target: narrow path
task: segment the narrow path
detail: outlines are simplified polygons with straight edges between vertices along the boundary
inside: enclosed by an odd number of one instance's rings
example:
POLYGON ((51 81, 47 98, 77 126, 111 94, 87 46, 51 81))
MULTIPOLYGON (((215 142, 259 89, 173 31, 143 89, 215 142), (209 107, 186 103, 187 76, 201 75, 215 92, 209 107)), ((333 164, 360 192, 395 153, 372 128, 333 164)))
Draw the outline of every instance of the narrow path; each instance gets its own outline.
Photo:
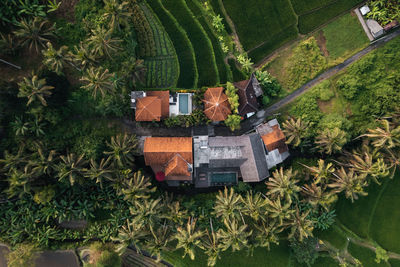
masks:
POLYGON ((233 39, 239 52, 242 53, 243 51, 242 45, 241 45, 239 37, 237 33, 236 28, 234 24, 226 10, 222 0, 218 0, 218 5, 219 3, 222 12, 224 16, 232 31, 233 39))
POLYGON ((356 8, 354 11, 358 18, 366 34, 370 41, 373 41, 374 39, 374 38, 371 33, 359 9, 360 8, 356 8))

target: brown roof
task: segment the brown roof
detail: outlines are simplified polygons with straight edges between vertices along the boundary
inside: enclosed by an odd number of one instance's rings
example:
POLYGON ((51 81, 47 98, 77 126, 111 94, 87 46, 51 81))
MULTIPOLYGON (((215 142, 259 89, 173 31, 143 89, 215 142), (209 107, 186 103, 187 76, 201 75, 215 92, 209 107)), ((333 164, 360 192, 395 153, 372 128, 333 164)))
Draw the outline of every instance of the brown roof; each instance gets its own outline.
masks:
POLYGON ((226 119, 229 114, 231 114, 230 104, 229 103, 228 98, 224 92, 223 91, 223 87, 218 87, 216 88, 208 88, 204 95, 204 99, 203 101, 205 105, 205 109, 204 112, 205 114, 210 120, 215 121, 222 121, 226 119))
POLYGON ((180 154, 176 154, 172 160, 168 163, 167 164, 165 168, 165 175, 168 176, 190 176, 191 174, 188 169, 188 162, 185 161, 180 154))
POLYGON ((149 91, 145 93, 147 96, 142 98, 138 98, 137 100, 135 117, 136 121, 159 121, 163 118, 169 117, 169 91, 149 91))
POLYGON ((169 117, 169 91, 147 91, 146 94, 148 96, 155 96, 160 98, 161 100, 161 116, 162 118, 166 118, 169 117))
POLYGON ((145 164, 152 167, 153 171, 156 172, 162 171, 166 175, 165 180, 191 180, 191 174, 188 169, 188 164, 193 164, 193 154, 192 137, 149 137, 145 139, 144 146, 144 152, 145 164))
POLYGON ((255 112, 257 112, 259 107, 257 99, 257 95, 253 86, 253 79, 255 79, 254 75, 252 75, 250 80, 245 80, 234 83, 234 87, 238 88, 239 101, 239 105, 238 109, 239 115, 244 116, 248 113, 255 112))
POLYGON ((267 148, 268 151, 272 151, 276 149, 278 149, 280 153, 283 153, 289 150, 288 149, 286 142, 285 144, 286 139, 284 134, 280 128, 279 129, 279 125, 275 125, 271 127, 274 130, 262 136, 262 139, 267 148))
POLYGON ((137 99, 137 100, 135 117, 136 121, 160 121, 161 117, 161 99, 157 97, 145 97, 137 99))

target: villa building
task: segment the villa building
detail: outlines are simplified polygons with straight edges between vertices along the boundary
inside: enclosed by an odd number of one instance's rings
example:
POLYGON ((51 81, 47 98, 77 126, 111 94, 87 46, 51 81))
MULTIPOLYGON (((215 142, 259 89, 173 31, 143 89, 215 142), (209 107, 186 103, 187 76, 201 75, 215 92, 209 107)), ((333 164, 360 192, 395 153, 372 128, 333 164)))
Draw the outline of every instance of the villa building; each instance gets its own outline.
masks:
POLYGON ((238 89, 239 103, 238 114, 244 118, 247 118, 255 114, 259 110, 259 106, 257 98, 262 96, 263 92, 259 83, 255 76, 254 72, 249 79, 234 83, 234 86, 238 89))
POLYGON ((166 181, 169 186, 178 186, 182 183, 189 183, 193 184, 198 188, 205 188, 215 186, 235 185, 240 179, 247 183, 263 181, 270 176, 269 170, 289 157, 289 153, 288 148, 285 142, 285 137, 279 126, 278 121, 275 119, 257 127, 256 131, 252 133, 240 136, 222 136, 210 137, 205 135, 190 137, 147 137, 144 144, 144 156, 146 165, 151 166, 155 174, 158 181, 166 181))
POLYGON ((166 118, 173 116, 182 115, 188 115, 192 113, 192 93, 172 93, 171 95, 169 91, 131 91, 131 108, 135 110, 135 121, 159 121, 166 118))

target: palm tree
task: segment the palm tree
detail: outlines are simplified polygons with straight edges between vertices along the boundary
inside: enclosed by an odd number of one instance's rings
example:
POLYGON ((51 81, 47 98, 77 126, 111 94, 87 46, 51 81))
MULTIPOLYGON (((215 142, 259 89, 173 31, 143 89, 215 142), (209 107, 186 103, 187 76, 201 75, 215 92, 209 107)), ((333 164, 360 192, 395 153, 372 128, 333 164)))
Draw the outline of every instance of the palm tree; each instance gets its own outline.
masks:
POLYGON ((244 248, 248 246, 248 240, 252 233, 252 230, 248 231, 248 226, 245 224, 239 226, 238 220, 234 218, 230 219, 224 219, 224 223, 226 230, 222 228, 217 232, 220 236, 222 245, 222 250, 226 250, 232 247, 232 252, 239 251, 244 248))
POLYGON ((11 125, 16 136, 24 136, 28 133, 29 127, 29 123, 23 121, 22 117, 16 117, 14 122, 11 123, 11 125))
POLYGON ((30 131, 37 137, 43 136, 45 135, 45 131, 44 133, 43 129, 45 127, 45 123, 42 123, 38 118, 34 118, 36 119, 30 124, 30 131))
POLYGON ((313 206, 321 205, 325 210, 329 211, 329 207, 337 200, 337 195, 332 192, 330 192, 326 191, 326 186, 318 185, 315 183, 310 184, 312 185, 306 185, 302 186, 302 192, 308 197, 307 202, 311 204, 313 206))
POLYGON ((99 183, 101 188, 103 188, 103 181, 106 180, 112 180, 114 172, 110 169, 109 162, 109 157, 106 161, 103 157, 100 162, 101 163, 98 163, 93 159, 90 160, 90 168, 86 169, 84 175, 85 177, 94 180, 96 180, 96 183, 99 183))
POLYGON ((8 183, 8 187, 5 191, 10 198, 17 196, 20 198, 25 194, 29 193, 31 188, 30 185, 31 180, 30 175, 26 173, 21 171, 14 168, 13 168, 8 172, 7 179, 8 183))
POLYGON ((156 187, 150 188, 152 184, 151 183, 149 178, 144 176, 140 171, 134 173, 132 177, 124 183, 124 188, 121 190, 124 195, 124 199, 133 202, 136 200, 141 199, 147 199, 150 197, 150 193, 152 193, 156 191, 156 187))
POLYGON ((85 172, 85 168, 83 167, 88 163, 84 159, 84 155, 76 156, 75 154, 71 153, 64 156, 60 156, 61 161, 59 165, 58 166, 58 177, 60 181, 64 180, 64 179, 68 178, 69 180, 70 185, 73 186, 74 185, 76 181, 81 182, 81 178, 82 178, 85 172))
POLYGON ((56 168, 55 157, 56 159, 56 151, 52 150, 48 152, 43 149, 45 148, 39 147, 28 162, 25 168, 25 173, 29 173, 31 176, 38 177, 45 175, 51 176, 56 168))
POLYGON ((97 27, 96 29, 92 29, 91 31, 91 35, 88 39, 87 42, 92 48, 95 55, 103 56, 105 55, 112 59, 112 54, 117 51, 121 49, 120 44, 122 41, 119 39, 111 37, 113 32, 112 29, 108 30, 107 30, 103 27, 97 27))
POLYGON ((104 1, 105 5, 104 10, 105 11, 104 15, 108 20, 109 18, 111 26, 114 30, 116 28, 120 29, 120 25, 129 26, 129 21, 132 15, 132 11, 131 13, 129 9, 129 4, 126 0, 121 3, 116 0, 106 0, 104 1))
POLYGON ((188 212, 186 209, 182 209, 182 208, 179 201, 175 201, 170 203, 168 202, 166 203, 167 213, 166 211, 165 217, 176 225, 180 225, 183 223, 183 219, 186 219, 188 216, 188 212))
POLYGON ((290 210, 291 203, 290 201, 286 201, 286 203, 282 206, 281 200, 282 199, 278 198, 277 199, 270 201, 272 200, 267 199, 268 203, 267 207, 267 211, 269 215, 270 218, 276 220, 278 223, 277 227, 281 227, 284 225, 284 221, 290 218, 292 213, 295 211, 291 209, 290 210))
POLYGON ((368 129, 368 134, 361 135, 360 137, 366 136, 367 137, 372 139, 373 140, 372 145, 373 145, 378 148, 382 148, 385 147, 390 149, 391 148, 396 147, 400 145, 400 126, 396 126, 385 119, 380 121, 380 124, 383 126, 375 129, 368 129))
POLYGON ((80 80, 88 84, 85 85, 81 87, 85 89, 86 89, 92 93, 93 97, 97 97, 98 93, 100 93, 103 97, 113 90, 113 84, 111 79, 114 75, 110 74, 108 69, 105 69, 105 70, 101 67, 98 68, 90 67, 87 71, 86 73, 80 80))
POLYGON ((47 103, 45 97, 51 95, 51 91, 55 87, 46 85, 46 80, 44 79, 39 79, 37 75, 32 75, 34 76, 30 79, 24 77, 22 82, 19 83, 19 90, 18 97, 28 97, 27 106, 36 101, 40 101, 42 105, 47 106, 47 103))
POLYGON ((134 156, 137 151, 138 142, 136 136, 125 133, 124 135, 120 134, 116 136, 111 138, 111 143, 107 142, 107 146, 110 150, 103 153, 106 155, 109 155, 110 158, 115 167, 125 168, 129 168, 134 162, 134 156))
POLYGON ((328 129, 326 129, 319 134, 316 138, 315 142, 319 148, 321 153, 324 152, 329 155, 336 152, 341 151, 342 147, 347 143, 347 133, 342 130, 336 127, 332 130, 328 129))
POLYGON ((5 173, 11 170, 12 169, 19 169, 20 165, 26 162, 26 159, 23 147, 20 147, 17 153, 13 154, 8 151, 4 151, 4 159, 0 159, 0 166, 2 166, 0 169, 1 172, 5 173))
POLYGON ((350 198, 353 203, 355 199, 358 199, 358 195, 365 196, 368 194, 364 191, 364 187, 368 186, 366 179, 366 174, 361 174, 359 175, 354 172, 354 168, 347 171, 342 167, 340 168, 337 173, 334 173, 335 179, 334 183, 328 184, 328 187, 334 188, 334 192, 339 193, 344 191, 346 198, 350 198))
POLYGON ((139 246, 144 239, 147 235, 146 231, 144 231, 144 227, 143 222, 135 218, 130 223, 127 219, 127 223, 121 227, 121 228, 118 232, 118 236, 115 238, 111 237, 113 241, 118 243, 116 250, 121 256, 125 251, 128 246, 134 246, 137 251, 141 251, 139 246))
POLYGON ((128 80, 134 88, 136 88, 138 84, 142 84, 145 82, 146 74, 147 70, 145 65, 144 64, 144 60, 140 59, 131 58, 131 60, 124 61, 122 66, 122 76, 128 80))
POLYGON ((186 228, 178 227, 176 233, 174 237, 178 242, 176 246, 177 249, 181 248, 184 249, 184 253, 183 257, 184 257, 189 254, 190 259, 193 260, 195 259, 195 251, 196 247, 202 248, 201 247, 201 238, 202 238, 204 234, 202 231, 196 230, 196 220, 194 219, 189 218, 187 223, 186 228))
POLYGON ((262 197, 261 193, 256 193, 254 196, 252 191, 248 191, 245 198, 242 198, 243 207, 242 210, 243 214, 248 216, 254 220, 256 222, 262 221, 266 221, 267 217, 266 206, 269 202, 264 198, 262 197))
POLYGON ((318 162, 318 166, 309 167, 309 166, 302 164, 304 166, 309 169, 311 173, 314 177, 314 183, 317 184, 326 184, 332 176, 335 171, 335 169, 332 163, 325 163, 324 159, 319 159, 318 162))
POLYGON ((378 151, 370 151, 370 149, 367 145, 363 145, 361 151, 354 150, 353 153, 346 153, 347 158, 349 158, 348 162, 341 165, 349 167, 355 170, 356 172, 370 176, 376 183, 381 184, 378 180, 380 178, 385 177, 389 175, 389 168, 386 164, 383 157, 378 151))
POLYGON ((288 138, 287 139, 287 144, 291 144, 295 147, 299 146, 300 145, 302 140, 307 134, 309 123, 301 120, 301 117, 296 120, 293 119, 295 118, 290 118, 283 123, 283 131, 288 138))
POLYGON ((213 231, 212 224, 211 227, 211 233, 207 228, 206 232, 205 237, 202 242, 205 253, 208 257, 207 262, 207 266, 215 266, 216 264, 217 259, 220 259, 220 254, 222 251, 222 249, 221 236, 217 233, 213 231))
POLYGON ((20 40, 22 46, 28 46, 31 52, 35 47, 36 52, 39 53, 39 46, 45 48, 45 43, 49 42, 49 38, 55 37, 53 33, 55 30, 54 26, 52 25, 46 20, 40 17, 36 17, 28 21, 23 18, 17 25, 19 29, 13 32, 20 40))
POLYGON ((158 199, 143 199, 140 201, 136 201, 134 202, 134 206, 130 208, 130 213, 143 223, 145 227, 156 226, 160 222, 162 215, 163 208, 164 208, 160 198, 156 198, 158 199))
POLYGON ((63 68, 64 68, 67 61, 67 57, 68 47, 66 46, 62 46, 57 50, 54 48, 50 42, 47 43, 47 47, 45 50, 41 50, 44 57, 43 63, 47 66, 49 70, 53 71, 59 75, 62 73, 63 68))
POLYGON ((221 217, 225 219, 228 218, 232 218, 239 217, 241 209, 242 209, 241 200, 241 196, 234 192, 233 188, 230 188, 230 190, 228 194, 228 189, 225 187, 224 191, 219 191, 219 193, 216 197, 216 201, 214 207, 214 213, 215 213, 217 217, 221 217))
POLYGON ((297 194, 300 190, 300 187, 296 184, 300 181, 295 178, 298 172, 293 172, 291 168, 284 171, 282 167, 274 172, 272 178, 271 176, 266 184, 269 190, 267 195, 271 195, 275 198, 280 197, 278 198, 284 199, 284 198, 290 202, 293 197, 297 199, 297 194))
POLYGON ((289 238, 293 238, 294 237, 302 243, 303 239, 312 236, 312 232, 314 228, 314 222, 309 219, 307 219, 307 217, 310 212, 310 210, 306 212, 301 214, 298 207, 296 205, 296 212, 292 214, 291 226, 291 230, 289 234, 289 238))
POLYGON ((79 46, 74 46, 74 48, 73 52, 70 51, 67 56, 68 61, 79 67, 84 70, 88 67, 91 66, 96 63, 96 59, 95 55, 92 54, 92 52, 85 43, 81 42, 80 42, 79 46))
POLYGON ((275 222, 270 222, 268 225, 265 221, 260 224, 256 224, 254 225, 255 229, 255 234, 254 232, 256 244, 258 246, 267 248, 269 251, 270 247, 271 242, 272 243, 279 244, 279 240, 277 234, 279 234, 284 229, 280 228, 276 227, 276 226, 275 222))
POLYGON ((150 225, 150 235, 148 239, 147 237, 145 241, 145 245, 146 251, 148 251, 149 252, 151 256, 155 256, 157 262, 161 261, 161 253, 164 251, 169 250, 168 245, 172 238, 170 233, 171 233, 169 226, 163 225, 157 228, 157 230, 154 230, 153 226, 150 225))

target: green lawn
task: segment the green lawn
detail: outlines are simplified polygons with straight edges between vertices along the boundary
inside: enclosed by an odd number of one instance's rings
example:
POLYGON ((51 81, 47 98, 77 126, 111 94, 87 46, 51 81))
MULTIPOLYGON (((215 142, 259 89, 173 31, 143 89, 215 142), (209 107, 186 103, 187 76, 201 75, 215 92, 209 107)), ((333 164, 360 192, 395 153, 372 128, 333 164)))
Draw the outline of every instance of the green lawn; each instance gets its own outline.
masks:
POLYGON ((271 0, 267 1, 263 0, 249 0, 245 1, 241 0, 224 0, 223 3, 227 12, 234 23, 241 42, 245 50, 249 50, 266 41, 271 40, 276 43, 281 43, 281 38, 276 38, 287 28, 292 25, 296 25, 296 18, 294 13, 290 6, 289 0, 271 0))
POLYGON ((362 262, 363 266, 364 267, 371 267, 388 266, 385 262, 377 263, 375 261, 375 253, 371 250, 367 248, 355 245, 352 243, 350 243, 348 249, 352 256, 356 258, 362 262))
MULTIPOLYGON (((261 266, 268 267, 273 267, 288 266, 290 258, 290 250, 287 241, 282 241, 279 246, 271 245, 270 251, 262 248, 258 248, 254 250, 253 256, 247 255, 247 252, 243 251, 233 253, 229 250, 221 254, 221 259, 217 261, 216 267, 241 266, 252 267, 257 267, 261 266)), ((165 256, 165 260, 176 267, 203 267, 207 265, 207 256, 199 250, 197 252, 195 261, 191 261, 189 257, 182 258, 183 251, 179 250, 178 251, 170 252, 165 256)))
POLYGON ((314 235, 320 239, 326 241, 327 241, 332 245, 338 249, 342 249, 345 247, 346 241, 346 237, 344 237, 337 229, 336 231, 336 226, 333 226, 328 229, 329 230, 322 231, 324 230, 315 231, 314 235))
POLYGON ((323 28, 323 32, 326 39, 326 46, 329 52, 329 58, 333 60, 343 57, 347 57, 354 53, 355 51, 360 50, 365 47, 369 44, 369 40, 366 35, 358 20, 356 16, 352 14, 347 14, 329 24, 323 28))
POLYGON ((321 8, 329 4, 330 3, 338 1, 336 0, 291 0, 291 2, 296 13, 297 14, 299 15, 310 12, 311 11, 316 9, 321 8))
POLYGON ((319 257, 316 261, 312 266, 315 267, 338 267, 338 263, 333 259, 329 256, 324 256, 326 257, 319 257))

